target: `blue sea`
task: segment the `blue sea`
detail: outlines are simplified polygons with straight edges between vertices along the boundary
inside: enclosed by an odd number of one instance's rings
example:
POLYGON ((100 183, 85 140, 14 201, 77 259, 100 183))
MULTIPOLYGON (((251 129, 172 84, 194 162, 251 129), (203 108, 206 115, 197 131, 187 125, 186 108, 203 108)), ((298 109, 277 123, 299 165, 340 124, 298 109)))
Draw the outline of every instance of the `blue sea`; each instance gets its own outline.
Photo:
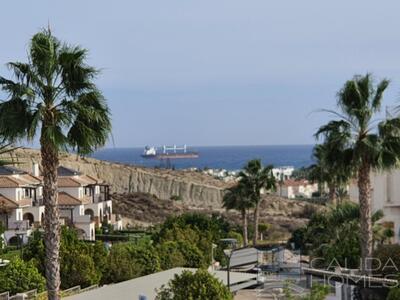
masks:
MULTIPOLYGON (((265 165, 271 164, 276 167, 281 166, 291 166, 298 168, 312 164, 312 145, 291 145, 289 146, 218 146, 194 147, 189 149, 199 153, 199 158, 191 159, 177 159, 171 161, 171 166, 177 169, 197 168, 201 169, 205 168, 234 170, 239 170, 250 160, 256 158, 261 159, 265 165)), ((142 158, 143 148, 110 148, 100 150, 94 153, 92 157, 103 160, 148 167, 166 167, 165 162, 163 163, 154 159, 148 159, 142 158)))

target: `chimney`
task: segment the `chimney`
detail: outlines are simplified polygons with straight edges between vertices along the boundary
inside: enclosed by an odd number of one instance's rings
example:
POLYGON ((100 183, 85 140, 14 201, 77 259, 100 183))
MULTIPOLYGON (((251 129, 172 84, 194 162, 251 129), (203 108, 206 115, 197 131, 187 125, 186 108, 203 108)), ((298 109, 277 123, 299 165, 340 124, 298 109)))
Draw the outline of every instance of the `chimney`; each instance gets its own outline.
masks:
POLYGON ((40 176, 39 171, 39 164, 36 162, 32 162, 32 175, 37 177, 40 176))

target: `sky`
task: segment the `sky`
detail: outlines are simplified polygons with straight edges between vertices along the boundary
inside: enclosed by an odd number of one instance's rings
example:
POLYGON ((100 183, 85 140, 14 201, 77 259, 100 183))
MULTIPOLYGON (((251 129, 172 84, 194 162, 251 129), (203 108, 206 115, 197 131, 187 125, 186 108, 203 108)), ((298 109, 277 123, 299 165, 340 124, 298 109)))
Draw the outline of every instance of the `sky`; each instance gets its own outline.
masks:
POLYGON ((88 63, 103 70, 96 82, 106 97, 112 113, 113 139, 107 147, 126 147, 169 144, 208 145, 243 145, 314 144, 313 134, 317 128, 332 117, 317 110, 335 108, 336 94, 343 84, 355 74, 373 73, 376 79, 389 78, 391 84, 385 96, 384 104, 389 106, 400 104, 400 32, 400 1, 348 0, 325 1, 317 0, 281 0, 277 1, 255 0, 246 1, 226 0, 179 1, 175 0, 118 1, 88 0, 50 1, 38 0, 32 1, 12 0, 1 4, 0 76, 9 77, 5 63, 11 61, 25 61, 30 37, 49 23, 53 33, 61 40, 90 49, 88 63))

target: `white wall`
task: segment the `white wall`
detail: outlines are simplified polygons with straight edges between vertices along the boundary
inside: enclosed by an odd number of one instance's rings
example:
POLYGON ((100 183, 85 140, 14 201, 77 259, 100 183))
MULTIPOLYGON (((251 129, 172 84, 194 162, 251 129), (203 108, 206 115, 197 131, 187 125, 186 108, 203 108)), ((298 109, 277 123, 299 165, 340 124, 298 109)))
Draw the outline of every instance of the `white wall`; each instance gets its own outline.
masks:
POLYGON ((85 233, 85 239, 88 240, 95 240, 95 226, 94 222, 90 222, 92 223, 77 223, 74 225, 78 228, 82 229, 85 233))
POLYGON ((17 201, 17 188, 1 188, 0 191, 1 194, 10 199, 14 201, 17 201))
MULTIPOLYGON (((384 214, 384 218, 380 222, 393 222, 395 235, 394 238, 397 243, 400 241, 400 176, 400 170, 393 170, 388 172, 371 172, 371 189, 372 203, 371 201, 372 212, 376 212, 378 210, 382 210, 384 214)), ((349 192, 350 200, 356 203, 360 202, 358 199, 359 195, 357 183, 355 180, 350 183, 349 192)))
POLYGON ((67 193, 72 196, 76 198, 81 199, 83 194, 83 188, 81 187, 60 187, 59 190, 67 193))

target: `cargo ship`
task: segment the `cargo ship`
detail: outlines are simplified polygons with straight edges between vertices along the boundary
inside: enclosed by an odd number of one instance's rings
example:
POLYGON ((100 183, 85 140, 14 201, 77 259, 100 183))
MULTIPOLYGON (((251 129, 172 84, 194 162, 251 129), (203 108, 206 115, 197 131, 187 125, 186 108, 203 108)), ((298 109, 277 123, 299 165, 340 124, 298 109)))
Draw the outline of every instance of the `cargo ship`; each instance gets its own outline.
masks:
POLYGON ((199 157, 199 153, 194 151, 188 151, 186 144, 180 147, 176 145, 170 146, 168 146, 164 145, 163 147, 162 145, 160 152, 156 147, 152 147, 146 146, 141 156, 144 158, 151 159, 161 159, 159 160, 168 159, 182 159, 197 158, 199 157))

